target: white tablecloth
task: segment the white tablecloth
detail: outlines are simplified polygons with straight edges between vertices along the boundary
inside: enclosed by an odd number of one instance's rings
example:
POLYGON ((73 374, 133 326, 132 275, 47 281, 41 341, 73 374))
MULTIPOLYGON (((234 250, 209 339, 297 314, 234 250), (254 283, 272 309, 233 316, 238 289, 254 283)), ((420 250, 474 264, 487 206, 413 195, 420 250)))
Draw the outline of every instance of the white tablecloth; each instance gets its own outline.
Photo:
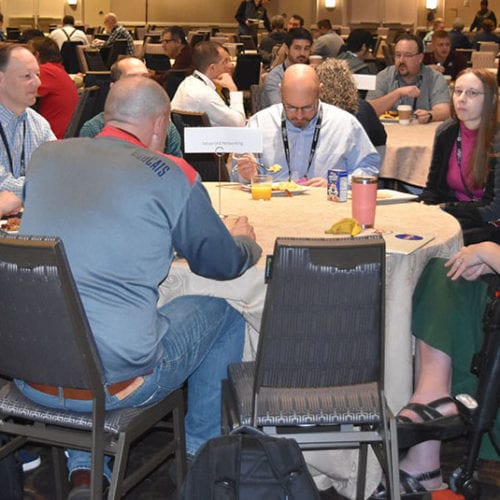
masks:
MULTIPOLYGON (((248 323, 248 337, 245 349, 245 359, 255 358, 260 321, 265 297, 264 272, 265 256, 272 253, 276 236, 310 237, 325 237, 324 231, 340 218, 351 216, 350 202, 338 203, 326 200, 326 188, 312 188, 302 194, 291 197, 275 197, 270 201, 255 201, 237 185, 226 184, 220 190, 220 206, 223 215, 247 215, 255 228, 256 236, 263 249, 263 256, 256 267, 249 270, 238 279, 220 282, 199 277, 190 272, 185 262, 181 260, 174 263, 167 279, 160 287, 160 304, 182 294, 203 294, 226 298, 232 305, 242 312, 248 323)), ((388 253, 386 263, 386 393, 390 407, 396 413, 408 400, 412 391, 412 338, 410 326, 412 294, 421 272, 430 258, 437 257, 448 257, 462 246, 462 238, 460 228, 456 220, 435 206, 427 206, 413 202, 400 204, 378 205, 375 226, 388 236, 398 233, 409 233, 433 236, 433 240, 409 255, 388 253)), ((330 483, 347 495, 352 489, 356 476, 351 460, 343 460, 335 469, 341 478, 330 483)), ((319 470, 326 473, 324 455, 332 452, 314 452, 308 463, 315 462, 319 470)), ((205 183, 215 207, 219 208, 219 189, 217 183, 205 183)), ((379 479, 377 474, 368 483, 367 488, 379 479)))
POLYGON ((390 179, 395 179, 419 187, 425 187, 430 166, 434 139, 436 128, 443 122, 433 122, 429 124, 420 124, 415 120, 408 126, 401 125, 398 123, 384 123, 387 134, 387 140, 385 156, 380 171, 380 177, 390 179))

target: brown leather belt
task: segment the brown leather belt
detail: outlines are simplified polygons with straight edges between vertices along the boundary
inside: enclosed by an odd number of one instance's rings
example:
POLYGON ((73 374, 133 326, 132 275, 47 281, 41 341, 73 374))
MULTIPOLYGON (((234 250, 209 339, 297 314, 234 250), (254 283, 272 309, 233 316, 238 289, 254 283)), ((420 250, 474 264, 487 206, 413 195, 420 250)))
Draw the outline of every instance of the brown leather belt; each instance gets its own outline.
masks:
MULTIPOLYGON (((30 386, 35 389, 46 394, 56 396, 60 394, 59 390, 62 389, 62 396, 67 399, 82 400, 92 400, 92 394, 91 390, 62 387, 26 382, 30 386)), ((108 393, 113 396, 124 390, 134 382, 139 377, 134 377, 134 378, 112 384, 107 387, 108 393)), ((142 376, 150 375, 152 371, 148 372, 142 376)))

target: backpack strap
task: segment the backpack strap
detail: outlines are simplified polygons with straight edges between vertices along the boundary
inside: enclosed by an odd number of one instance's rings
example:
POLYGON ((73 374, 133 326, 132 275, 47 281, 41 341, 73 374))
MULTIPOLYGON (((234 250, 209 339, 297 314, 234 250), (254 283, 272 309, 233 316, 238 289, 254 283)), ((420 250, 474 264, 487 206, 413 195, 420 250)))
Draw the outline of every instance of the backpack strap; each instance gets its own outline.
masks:
POLYGON ((320 498, 313 480, 308 470, 302 453, 299 446, 293 439, 283 438, 275 438, 268 436, 255 436, 258 440, 265 451, 270 465, 276 478, 280 481, 285 492, 290 500, 302 500, 302 495, 308 493, 308 500, 320 498))
POLYGON ((218 441, 217 446, 210 449, 210 462, 211 483, 213 489, 211 499, 216 500, 237 500, 238 496, 240 481, 240 471, 242 444, 243 435, 227 437, 223 440, 218 441))

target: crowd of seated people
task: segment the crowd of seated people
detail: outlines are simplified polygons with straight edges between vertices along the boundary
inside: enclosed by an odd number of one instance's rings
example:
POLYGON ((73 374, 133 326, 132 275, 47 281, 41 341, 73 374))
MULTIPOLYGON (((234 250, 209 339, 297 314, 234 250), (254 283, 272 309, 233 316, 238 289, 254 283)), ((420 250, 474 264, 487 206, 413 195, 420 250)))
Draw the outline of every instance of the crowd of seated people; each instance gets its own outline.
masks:
MULTIPOLYGON (((134 148, 142 148, 150 161, 165 163, 165 178, 148 169, 143 179, 116 184, 107 179, 116 195, 141 183, 156 203, 158 226, 149 228, 157 246, 144 250, 138 241, 114 264, 122 282, 131 282, 127 265, 139 256, 148 257, 164 243, 157 227, 170 227, 168 244, 176 246, 200 274, 210 278, 231 279, 255 264, 260 253, 251 224, 241 217, 228 232, 209 205, 198 174, 183 160, 178 131, 169 119, 170 109, 206 113, 211 125, 262 129, 267 144, 262 155, 243 154, 230 165, 233 179, 246 183, 257 173, 258 163, 283 165, 275 180, 294 178, 309 186, 326 186, 326 168, 344 168, 350 173, 378 173, 382 161, 377 150, 388 137, 378 115, 408 103, 418 124, 443 122, 437 129, 428 181, 419 199, 425 203, 439 204, 461 222, 466 246, 446 263, 433 261, 424 272, 415 293, 414 328, 421 360, 415 394, 400 414, 398 423, 410 433, 433 437, 411 447, 401 464, 404 490, 440 489, 439 440, 462 424, 450 395, 455 393, 462 376, 469 391, 475 387, 459 368, 470 353, 464 340, 456 349, 454 332, 465 338, 472 327, 474 349, 482 336, 476 312, 464 321, 457 313, 456 325, 437 328, 427 318, 440 318, 444 294, 457 311, 462 303, 477 303, 476 311, 484 309, 486 294, 481 280, 466 283, 458 278, 475 281, 483 273, 500 271, 496 222, 500 217, 498 161, 497 80, 488 70, 464 69, 466 63, 451 48, 450 34, 438 27, 432 32, 432 52, 425 53, 421 39, 407 33, 397 38, 394 48, 394 63, 376 74, 376 87, 365 96, 357 93, 352 73, 373 73, 366 61, 372 57, 373 37, 365 30, 354 30, 345 42, 325 19, 318 23, 318 37, 305 28, 303 17, 294 14, 287 22, 283 16, 273 17, 261 46, 268 70, 261 86, 261 109, 250 117, 244 106, 244 96, 231 76, 233 63, 226 47, 209 39, 191 46, 181 26, 169 26, 161 33, 165 56, 174 61, 173 70, 190 70, 170 100, 143 62, 130 55, 117 61, 111 68, 113 82, 105 110, 86 124, 74 146, 61 141, 77 101, 77 90, 60 64, 58 44, 48 37, 34 38, 28 45, 0 43, 0 122, 3 146, 0 150, 0 216, 14 214, 25 204, 22 232, 45 232, 44 216, 61 217, 61 227, 69 243, 69 261, 74 259, 78 286, 93 288, 79 234, 61 206, 70 206, 75 190, 82 187, 77 152, 86 157, 89 151, 108 168, 122 168, 118 161, 134 148), (64 176, 63 160, 71 158, 72 168, 57 187, 54 180, 64 176), (214 268, 205 264, 213 258, 212 246, 222 256, 214 268), (310 55, 320 55, 325 59, 315 68, 308 64, 310 55), (456 82, 452 93, 443 75, 449 75, 456 82), (154 182, 166 184, 171 183, 160 194, 154 182), (48 207, 45 200, 57 197, 61 200, 48 207), (172 216, 178 221, 173 229, 166 220, 172 216), (279 44, 285 59, 273 66, 280 54, 279 44), (65 106, 58 110, 55 96, 65 106), (422 414, 434 414, 430 422, 422 414), (38 112, 32 108, 39 97, 38 112)), ((152 304, 153 323, 154 349, 139 354, 147 360, 138 370, 118 345, 99 324, 98 314, 114 315, 105 302, 122 300, 111 287, 107 295, 87 302, 99 345, 109 355, 104 364, 111 382, 120 382, 115 359, 125 360, 126 378, 135 380, 128 390, 143 405, 168 375, 161 366, 169 347, 165 332, 170 328, 187 342, 182 356, 191 359, 176 375, 177 385, 189 378, 193 393, 210 378, 210 396, 220 397, 216 387, 229 362, 240 359, 244 332, 243 318, 222 299, 204 298, 195 304, 201 310, 190 322, 209 320, 208 335, 194 339, 179 326, 187 316, 173 311, 178 303, 158 312, 152 304), (191 357, 191 341, 204 345, 194 361, 191 357), (225 342, 224 356, 217 341, 225 342)), ((217 400, 192 401, 187 419, 188 453, 192 456, 203 442, 218 433, 217 400)), ((134 52, 131 35, 111 12, 104 19, 111 38, 95 44, 106 46, 121 38, 127 39, 127 52, 134 52)), ((154 288, 167 271, 173 254, 168 250, 159 268, 148 269, 145 300, 154 303, 154 288)), ((88 455, 70 449, 68 461, 70 472, 89 469, 88 455)), ((72 488, 87 488, 88 477, 79 475, 72 488)), ((92 169, 85 173, 87 183, 106 173, 92 169)), ((254 34, 254 27, 243 21, 239 31, 254 34)), ((96 250, 100 266, 106 267, 106 257, 96 250)), ((386 492, 382 484, 374 496, 383 499, 386 492)), ((143 161, 136 156, 129 166, 131 170, 143 161)), ((61 29, 67 32, 74 22, 68 19, 61 29)), ((47 404, 60 404, 41 395, 37 395, 47 404)), ((87 235, 99 249, 99 237, 87 235)), ((25 395, 36 399, 37 394, 28 388, 25 395)), ((262 8, 254 15, 268 18, 262 8)), ((194 304, 179 304, 182 312, 194 304)), ((165 384, 162 394, 174 386, 165 384)), ((117 254, 122 242, 115 241, 117 254)), ((125 224, 122 219, 110 223, 125 224)))

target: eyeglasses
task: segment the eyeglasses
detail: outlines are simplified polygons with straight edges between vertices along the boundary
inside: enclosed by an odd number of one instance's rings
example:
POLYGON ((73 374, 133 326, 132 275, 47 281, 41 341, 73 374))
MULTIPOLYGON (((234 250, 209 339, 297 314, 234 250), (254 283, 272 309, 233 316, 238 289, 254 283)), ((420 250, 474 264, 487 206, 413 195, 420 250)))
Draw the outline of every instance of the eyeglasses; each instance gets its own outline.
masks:
POLYGON ((316 110, 317 105, 309 105, 301 107, 296 107, 285 104, 284 103, 284 108, 287 112, 292 113, 302 112, 303 113, 308 113, 312 112, 316 110))
POLYGON ((409 59, 419 55, 419 53, 411 54, 406 54, 396 53, 395 55, 395 59, 409 59))
POLYGON ((486 92, 481 92, 477 90, 473 89, 469 89, 465 90, 457 88, 456 87, 453 91, 454 96, 459 97, 463 94, 468 98, 472 99, 476 98, 478 95, 484 95, 485 93, 486 92))
POLYGON ((168 44, 168 43, 176 40, 173 39, 163 39, 162 42, 162 44, 168 44))

